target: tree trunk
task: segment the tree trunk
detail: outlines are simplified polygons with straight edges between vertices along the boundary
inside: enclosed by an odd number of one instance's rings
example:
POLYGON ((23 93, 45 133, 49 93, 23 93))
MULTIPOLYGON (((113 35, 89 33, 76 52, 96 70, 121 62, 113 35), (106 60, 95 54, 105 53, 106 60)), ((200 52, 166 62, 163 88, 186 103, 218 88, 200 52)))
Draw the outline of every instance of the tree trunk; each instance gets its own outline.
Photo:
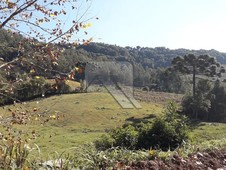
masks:
POLYGON ((193 116, 194 114, 197 121, 198 117, 196 109, 196 68, 194 64, 193 69, 193 103, 194 101, 193 110, 193 116))

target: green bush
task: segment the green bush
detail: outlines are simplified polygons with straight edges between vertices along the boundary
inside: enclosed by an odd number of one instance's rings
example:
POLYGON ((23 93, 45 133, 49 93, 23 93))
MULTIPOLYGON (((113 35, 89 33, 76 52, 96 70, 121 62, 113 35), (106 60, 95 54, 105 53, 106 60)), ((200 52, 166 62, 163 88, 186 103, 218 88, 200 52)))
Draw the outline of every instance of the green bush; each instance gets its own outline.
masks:
POLYGON ((115 141, 115 145, 118 146, 127 147, 125 148, 134 149, 136 147, 138 139, 138 135, 139 135, 138 131, 135 126, 130 125, 126 125, 125 127, 114 129, 111 133, 111 135, 115 141))
POLYGON ((125 125, 122 127, 111 130, 108 134, 101 135, 103 136, 98 140, 95 143, 96 147, 103 150, 109 148, 118 146, 127 148, 131 149, 135 149, 137 144, 139 133, 136 127, 135 127, 131 125, 125 125))
POLYGON ((100 139, 95 141, 95 145, 97 149, 98 148, 100 150, 104 150, 108 148, 110 148, 114 146, 115 140, 110 134, 103 134, 100 139))
POLYGON ((134 125, 124 125, 123 127, 117 128, 111 131, 106 135, 102 136, 101 140, 96 141, 96 146, 101 149, 106 149, 112 147, 117 147, 115 146, 124 147, 130 149, 148 149, 153 148, 165 150, 174 149, 181 145, 183 141, 188 140, 188 128, 186 124, 187 120, 185 116, 178 114, 176 104, 171 102, 168 106, 164 116, 155 119, 153 123, 142 124, 134 125))
POLYGON ((162 118, 156 118, 153 124, 151 129, 149 129, 146 131, 142 131, 139 137, 138 142, 138 148, 143 148, 147 149, 152 148, 166 150, 170 149, 174 149, 182 144, 183 140, 186 140, 187 138, 187 133, 185 129, 183 127, 182 129, 178 128, 178 126, 173 124, 170 122, 168 122, 162 118))
POLYGON ((164 116, 156 118, 150 128, 143 128, 140 132, 139 138, 138 141, 138 148, 143 148, 148 149, 151 147, 157 149, 167 150, 170 149, 174 149, 182 144, 183 141, 188 139, 188 128, 186 124, 187 120, 185 116, 178 114, 176 104, 171 102, 167 107, 164 116))

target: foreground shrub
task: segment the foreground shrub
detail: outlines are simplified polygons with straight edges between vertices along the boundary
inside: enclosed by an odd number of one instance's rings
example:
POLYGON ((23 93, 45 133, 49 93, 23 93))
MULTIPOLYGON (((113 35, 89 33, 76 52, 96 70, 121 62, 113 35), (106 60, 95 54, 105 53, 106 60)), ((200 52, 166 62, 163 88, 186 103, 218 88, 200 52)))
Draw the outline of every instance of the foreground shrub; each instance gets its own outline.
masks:
POLYGON ((185 142, 188 138, 188 128, 186 124, 187 120, 185 116, 181 115, 177 112, 177 108, 175 103, 170 103, 167 108, 165 112, 164 116, 155 119, 153 123, 142 124, 134 125, 124 125, 123 127, 117 128, 111 131, 107 135, 103 135, 100 140, 96 141, 96 147, 100 149, 107 149, 107 148, 120 146, 121 147, 125 147, 129 149, 148 149, 152 148, 159 149, 163 150, 174 149, 181 145, 184 140, 185 142))
POLYGON ((113 147, 107 150, 101 151, 97 149, 96 148, 93 144, 87 144, 82 147, 79 147, 75 148, 75 155, 71 161, 71 166, 73 165, 74 168, 81 169, 110 169, 115 168, 113 169, 122 169, 122 167, 120 168, 117 163, 120 163, 121 165, 125 165, 130 163, 149 159, 149 154, 147 151, 143 151, 139 150, 137 151, 129 150, 125 148, 115 147, 113 147))
POLYGON ((151 128, 146 128, 142 130, 141 130, 138 141, 138 148, 143 148, 148 149, 151 147, 156 149, 159 148, 163 150, 174 149, 182 144, 182 142, 188 139, 188 128, 186 124, 187 120, 185 116, 178 114, 177 109, 175 103, 170 103, 167 107, 167 108, 163 117, 156 118, 153 123, 151 128))
POLYGON ((131 125, 126 125, 126 123, 123 127, 117 128, 112 130, 107 134, 102 135, 100 139, 95 142, 97 148, 102 149, 100 150, 105 149, 117 146, 124 147, 130 149, 135 149, 137 145, 138 140, 139 132, 137 128, 131 125))
POLYGON ((95 141, 95 145, 97 149, 98 148, 100 150, 104 150, 108 148, 112 148, 115 144, 115 140, 110 133, 106 134, 105 134, 100 137, 100 139, 95 141))
POLYGON ((4 145, 0 145, 0 153, 1 151, 0 160, 0 169, 5 169, 3 170, 12 169, 23 169, 27 167, 28 161, 28 156, 29 152, 28 145, 25 144, 20 142, 14 143, 16 142, 8 142, 4 145))
POLYGON ((170 123, 172 122, 167 122, 162 118, 156 118, 156 119, 153 124, 152 128, 147 130, 148 131, 142 131, 139 137, 138 142, 138 148, 142 148, 149 149, 150 147, 152 148, 159 149, 159 148, 163 150, 174 149, 184 142, 182 141, 187 139, 187 132, 182 129, 175 127, 178 125, 174 125, 170 123))

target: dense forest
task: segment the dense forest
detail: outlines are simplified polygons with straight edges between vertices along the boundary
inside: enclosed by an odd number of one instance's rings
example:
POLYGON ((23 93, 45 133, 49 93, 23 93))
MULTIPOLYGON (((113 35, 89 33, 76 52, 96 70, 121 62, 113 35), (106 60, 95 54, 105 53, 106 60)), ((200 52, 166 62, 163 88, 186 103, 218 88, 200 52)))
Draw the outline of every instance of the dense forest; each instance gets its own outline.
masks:
MULTIPOLYGON (((23 37, 19 35, 13 35, 4 30, 0 30, 0 36, 1 40, 0 47, 0 63, 9 62, 18 57, 18 55, 25 53, 27 63, 20 64, 22 62, 15 63, 9 75, 6 71, 1 70, 1 78, 2 82, 7 81, 14 81, 28 77, 34 78, 36 76, 42 76, 40 77, 51 79, 59 75, 65 75, 78 66, 78 63, 84 63, 96 61, 101 62, 110 61, 118 63, 128 62, 133 66, 133 70, 128 68, 123 72, 119 66, 106 66, 105 70, 109 70, 117 79, 118 82, 126 83, 132 78, 134 87, 144 88, 146 90, 151 90, 167 92, 184 93, 190 90, 191 84, 189 83, 191 77, 187 76, 176 71, 171 71, 168 69, 171 65, 172 60, 176 57, 188 54, 201 55, 208 55, 215 58, 220 64, 226 64, 226 53, 222 53, 215 50, 197 50, 179 49, 173 50, 163 47, 150 48, 137 46, 138 47, 123 47, 101 43, 91 43, 87 45, 74 46, 70 44, 63 45, 57 44, 52 44, 52 46, 59 48, 63 52, 54 66, 48 58, 40 60, 39 57, 32 57, 34 46, 35 45, 23 43, 23 49, 19 49, 20 43, 23 42, 23 37), (131 78, 131 71, 133 71, 131 78)), ((45 82, 41 79, 29 81, 31 90, 33 85, 38 87, 45 82)), ((107 72, 102 70, 101 72, 105 77, 109 76, 107 72)), ((57 90, 63 92, 67 92, 69 89, 62 86, 64 90, 57 90)), ((42 88, 38 88, 36 95, 41 93, 42 88)), ((25 87, 24 83, 19 83, 18 87, 25 87)), ((78 82, 80 78, 73 77, 78 82)), ((44 43, 39 43, 40 46, 44 46, 44 43)), ((50 85, 46 85, 46 90, 50 85)), ((21 92, 17 92, 16 94, 21 92)))

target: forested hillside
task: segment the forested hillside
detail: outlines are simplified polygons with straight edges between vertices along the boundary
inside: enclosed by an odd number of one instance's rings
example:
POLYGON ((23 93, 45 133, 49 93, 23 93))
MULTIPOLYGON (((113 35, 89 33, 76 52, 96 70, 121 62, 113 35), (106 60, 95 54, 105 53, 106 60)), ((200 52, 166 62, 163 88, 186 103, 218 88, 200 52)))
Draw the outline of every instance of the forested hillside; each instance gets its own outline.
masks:
MULTIPOLYGON (((191 53, 195 55, 207 54, 215 58, 222 64, 226 64, 226 53, 222 53, 215 50, 197 50, 179 49, 173 50, 163 47, 150 48, 137 46, 138 47, 121 47, 116 45, 112 45, 100 43, 91 43, 87 45, 74 46, 70 44, 63 45, 53 44, 52 45, 63 50, 64 51, 59 58, 56 65, 54 65, 54 69, 52 69, 50 60, 40 60, 36 57, 34 58, 27 56, 30 63, 32 62, 35 67, 35 75, 50 78, 54 77, 57 73, 68 73, 73 69, 78 62, 99 61, 117 61, 115 62, 127 61, 133 64, 133 80, 134 80, 133 84, 138 87, 146 87, 151 88, 154 86, 155 90, 181 93, 185 92, 186 86, 185 79, 175 72, 169 72, 166 68, 170 66, 173 58, 191 53), (39 65, 35 63, 41 63, 39 65)), ((18 48, 23 37, 19 35, 13 36, 5 30, 0 30, 0 35, 1 39, 0 46, 0 54, 1 62, 8 62, 19 56, 17 55, 24 51, 18 48)), ((27 74, 34 68, 29 64, 20 65, 18 62, 17 67, 14 67, 16 75, 27 74)), ((27 51, 32 51, 34 45, 26 44, 22 47, 27 51)), ((115 68, 114 71, 118 76, 120 71, 115 68)), ((40 46, 44 44, 41 42, 40 46)))
POLYGON ((88 52, 94 57, 101 58, 100 56, 105 56, 108 58, 115 59, 118 61, 131 61, 137 63, 141 63, 144 68, 148 67, 149 68, 158 68, 170 66, 171 61, 174 57, 179 56, 184 56, 185 54, 192 53, 196 55, 207 54, 208 54, 213 57, 216 57, 217 61, 218 61, 223 64, 226 64, 226 53, 222 53, 215 50, 214 49, 210 50, 196 50, 180 49, 172 50, 165 47, 158 47, 154 48, 142 47, 139 46, 135 47, 125 47, 125 48, 114 45, 111 45, 99 43, 92 43, 87 46, 81 46, 77 49, 83 49, 88 52))
MULTIPOLYGON (((222 64, 226 64, 226 53, 220 52, 213 49, 209 50, 200 49, 200 50, 177 49, 173 50, 165 47, 157 47, 153 48, 136 46, 138 47, 121 47, 116 45, 112 45, 101 43, 89 43, 91 44, 78 46, 77 48, 69 46, 70 44, 62 46, 66 49, 64 54, 66 58, 63 60, 69 60, 68 63, 80 61, 91 61, 89 60, 105 61, 106 59, 110 59, 118 61, 129 61, 134 63, 141 64, 143 68, 160 68, 170 66, 172 59, 177 56, 184 56, 185 54, 192 53, 196 55, 207 54, 211 56, 216 58, 218 62, 222 64)), ((0 36, 1 40, 0 45, 0 57, 8 61, 17 56, 13 53, 14 51, 17 55, 18 42, 23 38, 19 35, 15 36, 16 35, 12 36, 4 30, 0 30, 0 36), (3 48, 7 46, 9 48, 3 48)), ((28 46, 24 47, 29 48, 28 46)))

